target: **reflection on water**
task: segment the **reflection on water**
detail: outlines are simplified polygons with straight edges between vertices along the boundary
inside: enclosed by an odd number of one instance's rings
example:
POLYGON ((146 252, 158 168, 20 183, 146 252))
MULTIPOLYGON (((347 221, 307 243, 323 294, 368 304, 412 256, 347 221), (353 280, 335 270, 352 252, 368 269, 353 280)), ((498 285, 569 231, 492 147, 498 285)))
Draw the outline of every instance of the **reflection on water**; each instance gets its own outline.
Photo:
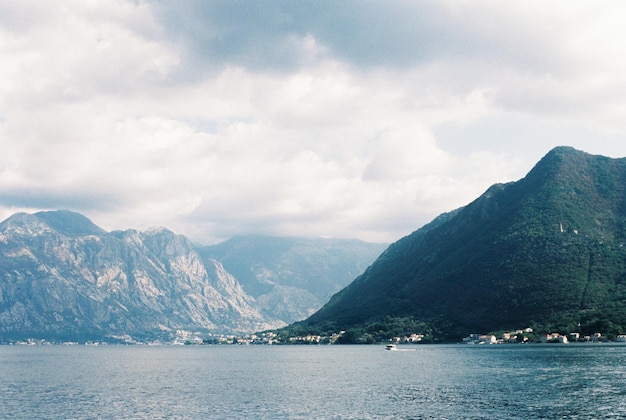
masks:
POLYGON ((0 407, 3 418, 395 418, 626 418, 626 345, 557 345, 437 346, 422 345, 409 352, 389 352, 378 346, 254 346, 141 347, 103 346, 0 347, 0 407))

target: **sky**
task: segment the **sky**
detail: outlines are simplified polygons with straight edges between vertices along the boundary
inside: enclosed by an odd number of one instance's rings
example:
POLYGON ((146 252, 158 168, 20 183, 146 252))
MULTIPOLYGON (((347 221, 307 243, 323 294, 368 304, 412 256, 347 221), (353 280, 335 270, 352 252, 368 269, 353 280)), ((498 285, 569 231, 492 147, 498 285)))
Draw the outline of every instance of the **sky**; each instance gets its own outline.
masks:
POLYGON ((106 230, 145 229, 161 225, 206 246, 242 234, 313 237, 356 238, 373 242, 393 242, 423 226, 438 215, 470 203, 493 184, 521 179, 550 149, 561 145, 616 158, 626 156, 626 3, 621 1, 391 1, 85 0, 0 0, 0 220, 18 212, 63 209, 79 212, 106 230))

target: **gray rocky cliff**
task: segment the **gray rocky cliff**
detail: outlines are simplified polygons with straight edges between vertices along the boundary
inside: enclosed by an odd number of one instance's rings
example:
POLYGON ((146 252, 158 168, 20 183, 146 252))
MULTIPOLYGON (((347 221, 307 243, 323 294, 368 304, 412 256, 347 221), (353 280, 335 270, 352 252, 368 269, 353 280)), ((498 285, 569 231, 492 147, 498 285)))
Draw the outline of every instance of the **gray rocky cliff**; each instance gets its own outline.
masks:
POLYGON ((249 332, 285 325, 260 313, 254 299, 246 294, 234 278, 217 261, 203 262, 188 240, 165 229, 155 229, 145 232, 131 230, 106 233, 79 214, 68 212, 45 212, 32 215, 16 214, 0 224, 0 335, 6 338, 40 337, 66 339, 90 337, 96 339, 123 334, 150 337, 169 337, 179 329, 210 332, 249 332))

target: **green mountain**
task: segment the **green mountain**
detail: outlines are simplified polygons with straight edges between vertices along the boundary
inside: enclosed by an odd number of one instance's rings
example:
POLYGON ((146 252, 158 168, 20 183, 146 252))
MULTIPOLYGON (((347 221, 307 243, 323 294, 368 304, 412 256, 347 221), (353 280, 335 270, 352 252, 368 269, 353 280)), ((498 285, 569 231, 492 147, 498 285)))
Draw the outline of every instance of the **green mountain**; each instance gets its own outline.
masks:
POLYGON ((345 329, 355 338, 412 329, 432 340, 454 341, 470 333, 534 327, 536 331, 549 331, 614 334, 626 333, 626 160, 592 155, 567 147, 560 147, 550 151, 521 181, 494 185, 469 205, 438 217, 429 224, 393 244, 361 275, 348 286, 333 296, 325 306, 306 320, 291 327, 291 331, 327 332, 345 329))

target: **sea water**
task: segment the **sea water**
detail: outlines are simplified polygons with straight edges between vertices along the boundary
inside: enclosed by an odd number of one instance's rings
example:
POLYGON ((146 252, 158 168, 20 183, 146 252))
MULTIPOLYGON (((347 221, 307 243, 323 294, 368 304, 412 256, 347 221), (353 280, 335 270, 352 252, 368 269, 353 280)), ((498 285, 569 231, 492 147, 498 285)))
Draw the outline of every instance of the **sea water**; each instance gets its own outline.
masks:
POLYGON ((386 351, 383 346, 134 346, 0 346, 0 418, 74 419, 119 418, 145 419, 172 418, 364 419, 375 418, 403 419, 536 418, 561 419, 626 418, 626 346, 612 345, 433 345, 399 346, 399 351, 386 351))

